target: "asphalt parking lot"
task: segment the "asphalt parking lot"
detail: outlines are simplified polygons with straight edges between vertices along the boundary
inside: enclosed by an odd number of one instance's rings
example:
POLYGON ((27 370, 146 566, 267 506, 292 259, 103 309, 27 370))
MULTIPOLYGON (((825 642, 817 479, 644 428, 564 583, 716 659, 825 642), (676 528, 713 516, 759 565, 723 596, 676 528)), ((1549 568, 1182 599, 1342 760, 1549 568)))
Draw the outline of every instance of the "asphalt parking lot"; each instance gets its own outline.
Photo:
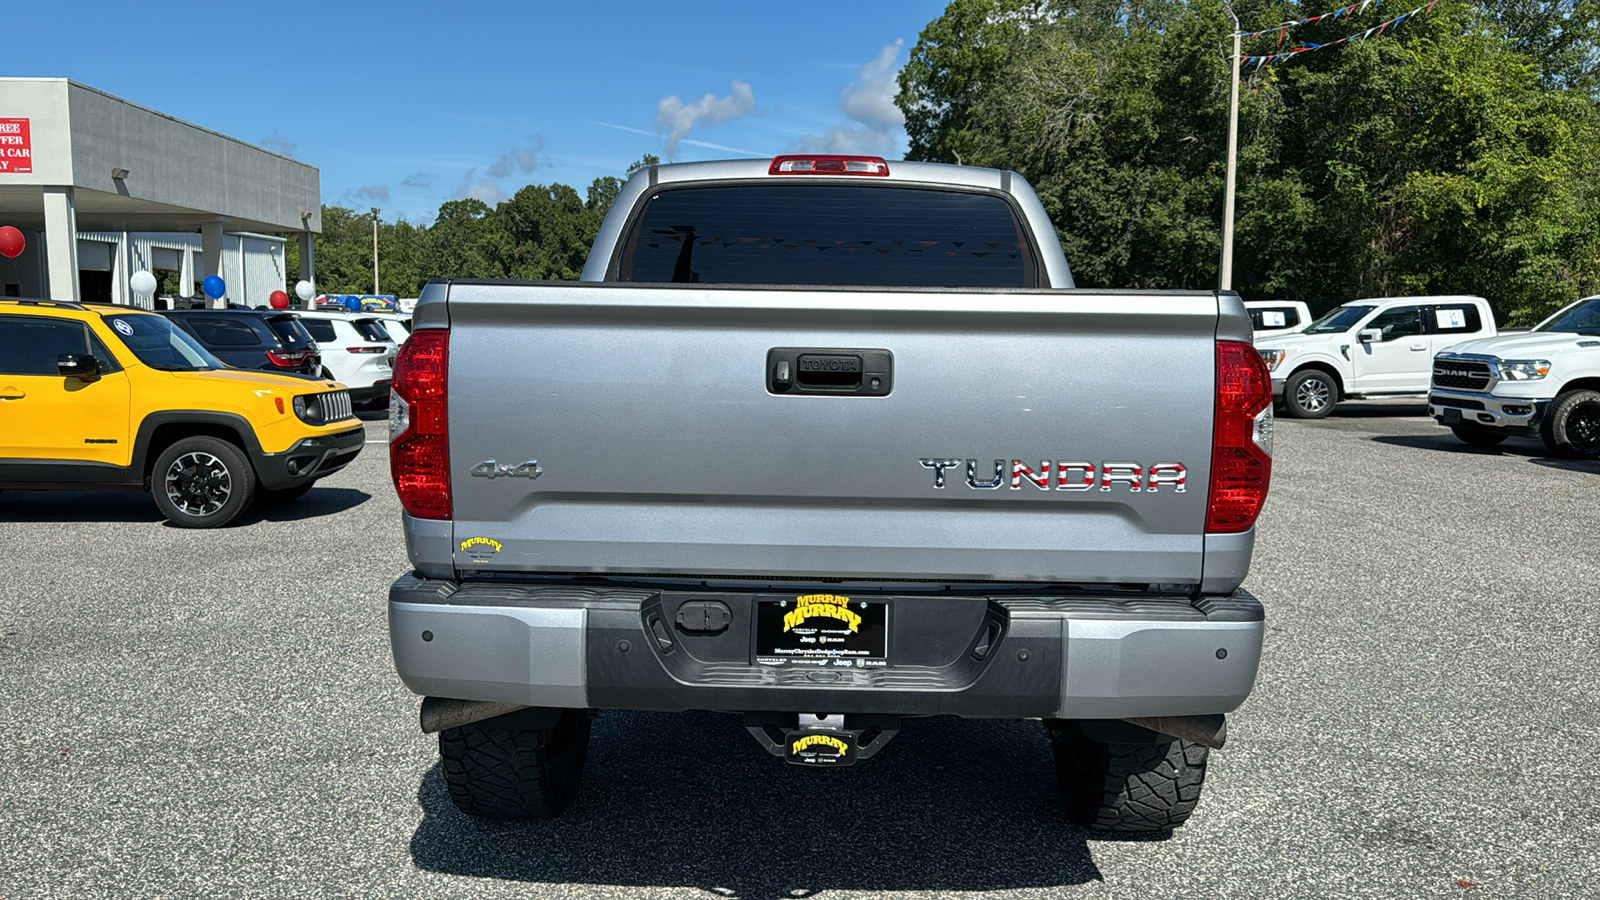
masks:
POLYGON ((484 824, 458 815, 444 793, 433 742, 415 728, 417 703, 391 672, 382 601, 405 556, 382 443, 293 506, 249 512, 236 527, 200 533, 167 527, 144 494, 6 494, 0 497, 0 780, 0 897, 335 895, 788 898, 886 892, 948 897, 982 891, 1049 897, 1600 897, 1600 465, 1550 459, 1537 443, 1516 441, 1489 452, 1461 445, 1412 405, 1349 404, 1323 423, 1279 421, 1276 475, 1248 585, 1268 606, 1269 639, 1256 692, 1230 722, 1230 746, 1215 755, 1200 811, 1170 839, 1107 840, 1084 833, 1059 813, 1047 741, 1036 723, 916 720, 878 756, 848 771, 802 772, 764 755, 731 716, 609 713, 597 719, 583 796, 554 823, 484 824))

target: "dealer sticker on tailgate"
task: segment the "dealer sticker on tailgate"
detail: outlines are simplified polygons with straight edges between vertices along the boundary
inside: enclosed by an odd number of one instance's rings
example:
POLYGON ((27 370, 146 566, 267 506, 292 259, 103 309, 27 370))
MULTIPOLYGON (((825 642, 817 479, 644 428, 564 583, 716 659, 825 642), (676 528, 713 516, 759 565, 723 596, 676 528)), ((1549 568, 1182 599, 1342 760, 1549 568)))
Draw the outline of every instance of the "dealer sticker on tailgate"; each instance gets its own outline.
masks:
POLYGON ((880 599, 861 601, 847 596, 830 594, 810 594, 789 598, 757 598, 754 660, 763 665, 801 665, 861 668, 887 666, 888 601, 880 599))

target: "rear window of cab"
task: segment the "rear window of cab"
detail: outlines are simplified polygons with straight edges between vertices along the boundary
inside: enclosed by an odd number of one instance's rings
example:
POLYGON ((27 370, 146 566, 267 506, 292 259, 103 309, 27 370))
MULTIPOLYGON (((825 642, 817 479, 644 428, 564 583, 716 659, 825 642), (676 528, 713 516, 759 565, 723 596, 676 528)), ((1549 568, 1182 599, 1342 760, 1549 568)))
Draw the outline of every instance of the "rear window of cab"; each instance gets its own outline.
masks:
POLYGON ((1038 287, 1037 265, 1027 229, 1005 197, 987 193, 921 188, 807 183, 735 185, 666 189, 649 198, 623 241, 617 279, 626 282, 979 287, 1038 287))

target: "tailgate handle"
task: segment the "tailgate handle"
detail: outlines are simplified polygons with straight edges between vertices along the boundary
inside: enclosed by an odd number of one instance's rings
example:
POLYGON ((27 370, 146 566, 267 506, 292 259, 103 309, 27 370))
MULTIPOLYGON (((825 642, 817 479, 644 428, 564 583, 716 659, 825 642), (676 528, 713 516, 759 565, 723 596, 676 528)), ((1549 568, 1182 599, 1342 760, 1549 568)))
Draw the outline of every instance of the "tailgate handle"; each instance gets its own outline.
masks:
POLYGON ((772 348, 767 355, 767 390, 776 395, 825 394, 857 396, 888 396, 893 385, 893 355, 887 350, 875 349, 797 348, 772 348))

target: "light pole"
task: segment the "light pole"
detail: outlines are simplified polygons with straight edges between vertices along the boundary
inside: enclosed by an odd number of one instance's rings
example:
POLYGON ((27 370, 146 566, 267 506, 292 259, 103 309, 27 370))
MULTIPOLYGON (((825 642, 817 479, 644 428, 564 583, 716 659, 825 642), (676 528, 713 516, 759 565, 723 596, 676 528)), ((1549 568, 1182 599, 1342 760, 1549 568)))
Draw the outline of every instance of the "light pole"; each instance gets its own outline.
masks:
MULTIPOLYGON (((378 207, 373 207, 373 296, 378 292, 378 207)), ((1238 38, 1234 38, 1234 42, 1238 43, 1238 38)), ((1228 203, 1232 203, 1231 199, 1228 203)))
POLYGON ((1240 81, 1241 43, 1239 22, 1230 6, 1224 6, 1233 24, 1233 48, 1226 177, 1219 289, 1231 291, 1237 155, 1238 99, 1240 81))

